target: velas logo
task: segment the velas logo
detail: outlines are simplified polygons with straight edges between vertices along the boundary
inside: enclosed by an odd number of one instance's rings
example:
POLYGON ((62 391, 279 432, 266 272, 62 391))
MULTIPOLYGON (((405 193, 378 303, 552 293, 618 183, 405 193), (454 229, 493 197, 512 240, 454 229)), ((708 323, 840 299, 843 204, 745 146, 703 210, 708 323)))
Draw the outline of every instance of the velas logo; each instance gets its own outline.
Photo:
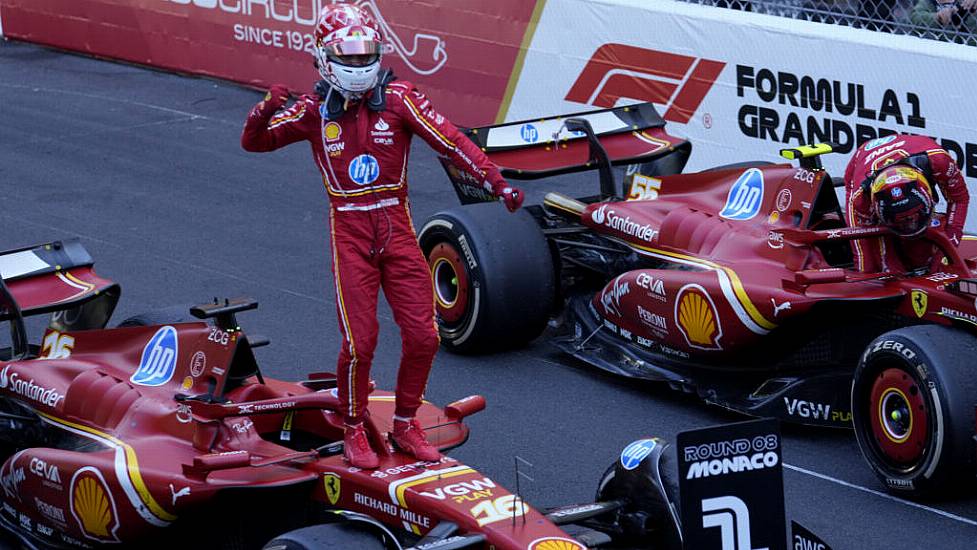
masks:
POLYGON ((726 65, 722 62, 621 44, 609 43, 597 49, 565 97, 567 101, 592 105, 603 108, 613 107, 621 99, 630 99, 658 104, 665 107, 663 119, 683 124, 689 121, 726 65))
POLYGON ((890 135, 884 137, 875 139, 868 142, 864 145, 864 150, 869 151, 886 144, 896 139, 896 135, 890 135))

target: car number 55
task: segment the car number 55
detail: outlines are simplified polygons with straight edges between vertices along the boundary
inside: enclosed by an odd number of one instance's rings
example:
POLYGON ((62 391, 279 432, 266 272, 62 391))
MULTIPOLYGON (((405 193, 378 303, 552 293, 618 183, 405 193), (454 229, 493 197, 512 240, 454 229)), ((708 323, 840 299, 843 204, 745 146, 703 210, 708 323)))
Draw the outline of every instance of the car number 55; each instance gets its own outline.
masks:
POLYGON ((628 200, 653 200, 657 198, 662 184, 662 180, 636 173, 633 177, 628 200))

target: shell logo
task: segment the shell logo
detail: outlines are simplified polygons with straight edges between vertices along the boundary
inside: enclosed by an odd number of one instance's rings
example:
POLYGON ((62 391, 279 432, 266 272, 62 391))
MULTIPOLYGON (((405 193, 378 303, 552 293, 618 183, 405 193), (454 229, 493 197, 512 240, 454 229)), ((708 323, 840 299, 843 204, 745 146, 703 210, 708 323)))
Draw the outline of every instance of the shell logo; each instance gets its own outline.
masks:
POLYGON ((690 284, 683 287, 679 292, 676 300, 675 313, 676 322, 689 345, 694 348, 706 350, 721 350, 722 348, 719 342, 722 335, 722 330, 717 309, 711 298, 702 286, 694 284, 690 284))
POLYGON ((342 133, 342 128, 338 123, 334 122, 330 122, 325 125, 324 132, 325 137, 327 141, 335 141, 339 139, 342 133))
POLYGON ((119 527, 118 516, 114 500, 100 471, 92 467, 85 467, 78 470, 72 478, 70 492, 70 509, 82 532, 86 538, 100 542, 120 542, 115 533, 119 527))
POLYGON ((575 541, 570 539, 554 537, 547 537, 545 538, 538 539, 529 545, 529 550, 586 550, 586 547, 575 541))

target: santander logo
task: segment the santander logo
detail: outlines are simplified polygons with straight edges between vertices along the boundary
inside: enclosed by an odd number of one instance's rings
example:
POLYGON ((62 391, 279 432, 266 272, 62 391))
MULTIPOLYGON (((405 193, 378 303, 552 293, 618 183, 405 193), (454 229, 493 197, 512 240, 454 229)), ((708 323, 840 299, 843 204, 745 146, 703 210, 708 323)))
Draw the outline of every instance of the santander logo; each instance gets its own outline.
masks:
POLYGON ((606 218, 607 205, 603 205, 597 209, 592 212, 592 220, 597 224, 603 224, 606 218))
POLYGON ((664 106, 664 120, 684 124, 690 120, 726 65, 722 62, 622 44, 610 43, 600 46, 592 56, 565 97, 567 101, 607 108, 614 107, 620 99, 631 99, 646 102, 651 102, 664 106))

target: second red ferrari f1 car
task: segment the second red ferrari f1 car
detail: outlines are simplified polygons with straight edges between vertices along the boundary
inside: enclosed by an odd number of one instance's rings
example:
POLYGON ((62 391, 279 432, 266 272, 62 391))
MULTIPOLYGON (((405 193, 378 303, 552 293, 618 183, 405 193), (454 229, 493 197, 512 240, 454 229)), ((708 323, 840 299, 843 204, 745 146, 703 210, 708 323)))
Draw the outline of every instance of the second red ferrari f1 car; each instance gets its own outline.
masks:
POLYGON ((967 237, 958 249, 935 227, 924 235, 946 260, 926 273, 861 273, 853 269, 851 241, 889 235, 887 228, 847 228, 833 183, 817 156, 832 151, 829 145, 807 146, 781 152, 800 165, 751 162, 682 174, 692 144, 668 134, 653 105, 645 104, 557 118, 513 123, 468 131, 510 178, 533 179, 596 168, 600 174, 600 194, 574 198, 555 192, 514 216, 482 200, 490 199, 460 173, 447 167, 464 206, 439 213, 425 223, 419 237, 435 282, 442 339, 450 350, 477 351, 496 341, 527 342, 541 334, 549 322, 562 328, 552 341, 565 352, 591 365, 630 377, 661 381, 720 406, 748 414, 823 426, 854 427, 864 455, 889 489, 914 493, 942 490, 960 475, 975 476, 974 411, 977 393, 972 361, 977 347, 977 279, 973 279, 977 241, 967 237), (635 166, 620 190, 614 181, 613 165, 635 166))

